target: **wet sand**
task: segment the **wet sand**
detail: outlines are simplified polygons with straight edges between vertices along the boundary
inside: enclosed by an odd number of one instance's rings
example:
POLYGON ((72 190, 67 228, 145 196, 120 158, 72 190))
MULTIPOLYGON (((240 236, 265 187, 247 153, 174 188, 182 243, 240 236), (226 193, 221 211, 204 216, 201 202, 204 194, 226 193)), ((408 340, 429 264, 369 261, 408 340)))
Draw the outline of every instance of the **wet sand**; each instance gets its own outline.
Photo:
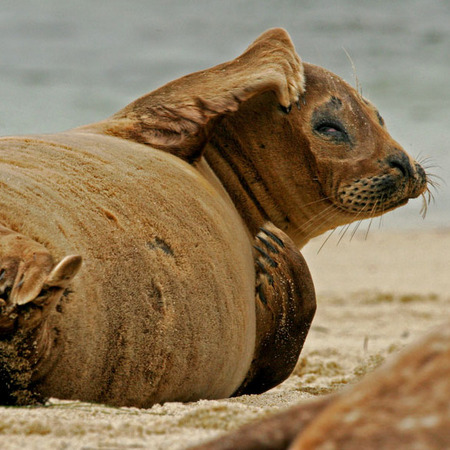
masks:
POLYGON ((127 448, 182 449, 236 428, 243 424, 279 411, 308 398, 341 389, 372 370, 407 344, 421 336, 448 317, 450 304, 450 229, 433 231, 387 231, 371 230, 366 240, 364 231, 356 233, 350 243, 351 232, 346 233, 337 246, 340 237, 339 232, 334 233, 317 254, 326 237, 320 237, 308 245, 303 252, 308 262, 315 282, 318 295, 318 311, 303 351, 293 375, 281 385, 262 395, 211 401, 205 400, 188 404, 170 403, 155 406, 150 409, 119 408, 53 399, 43 408, 0 408, 0 449, 122 449, 127 448))

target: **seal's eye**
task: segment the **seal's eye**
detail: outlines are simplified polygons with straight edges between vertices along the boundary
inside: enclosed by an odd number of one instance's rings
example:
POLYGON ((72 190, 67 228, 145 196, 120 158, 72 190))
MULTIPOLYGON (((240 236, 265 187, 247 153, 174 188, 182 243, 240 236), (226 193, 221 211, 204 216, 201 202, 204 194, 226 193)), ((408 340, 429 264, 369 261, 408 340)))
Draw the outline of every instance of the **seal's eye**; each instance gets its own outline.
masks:
POLYGON ((348 141, 348 135, 343 126, 339 123, 335 121, 324 121, 326 122, 321 122, 314 127, 314 131, 322 136, 336 140, 341 141, 348 141))

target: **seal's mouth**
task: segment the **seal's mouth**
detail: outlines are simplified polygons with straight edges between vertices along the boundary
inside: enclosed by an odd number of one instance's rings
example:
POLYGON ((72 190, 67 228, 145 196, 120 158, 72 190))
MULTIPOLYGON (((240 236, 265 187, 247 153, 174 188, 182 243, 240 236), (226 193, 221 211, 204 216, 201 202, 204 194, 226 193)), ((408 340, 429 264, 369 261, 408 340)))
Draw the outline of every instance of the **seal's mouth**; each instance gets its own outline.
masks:
POLYGON ((358 217, 357 219, 373 217, 383 214, 406 204, 409 199, 417 197, 424 194, 427 189, 427 177, 425 171, 420 165, 416 163, 414 168, 414 172, 405 170, 403 166, 399 167, 392 165, 389 172, 384 174, 358 179, 339 187, 336 197, 336 205, 346 212, 358 217))

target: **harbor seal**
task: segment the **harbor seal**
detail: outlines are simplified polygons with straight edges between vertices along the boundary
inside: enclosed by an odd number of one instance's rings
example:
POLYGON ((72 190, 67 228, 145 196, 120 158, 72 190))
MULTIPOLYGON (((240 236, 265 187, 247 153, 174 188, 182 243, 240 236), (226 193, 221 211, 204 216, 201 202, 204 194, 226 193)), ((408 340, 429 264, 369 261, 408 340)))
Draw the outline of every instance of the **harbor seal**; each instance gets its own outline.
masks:
POLYGON ((390 137, 377 110, 339 77, 319 67, 301 62, 286 31, 274 28, 261 35, 241 56, 227 63, 180 78, 140 98, 106 120, 58 134, 2 138, 0 144, 0 401, 5 404, 26 404, 52 397, 142 407, 165 401, 189 401, 263 392, 283 381, 293 370, 315 312, 314 285, 299 249, 311 238, 336 226, 387 212, 426 192, 426 172, 390 137))

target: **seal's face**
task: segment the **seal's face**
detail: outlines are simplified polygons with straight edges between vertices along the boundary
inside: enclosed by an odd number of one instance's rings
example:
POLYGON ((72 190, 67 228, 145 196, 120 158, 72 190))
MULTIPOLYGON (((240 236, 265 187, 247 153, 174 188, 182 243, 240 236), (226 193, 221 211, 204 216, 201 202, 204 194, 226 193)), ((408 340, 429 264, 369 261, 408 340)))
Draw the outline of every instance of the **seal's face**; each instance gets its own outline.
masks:
MULTIPOLYGON (((427 188, 427 179, 424 169, 408 155, 386 130, 383 119, 374 106, 340 78, 322 68, 305 64, 306 86, 306 95, 300 105, 300 110, 292 115, 291 123, 293 127, 298 127, 303 149, 307 149, 304 162, 310 167, 310 185, 305 187, 309 193, 307 202, 303 201, 310 221, 314 221, 318 231, 322 232, 324 228, 328 229, 357 220, 377 216, 404 204, 410 199, 423 194, 427 188)), ((299 224, 299 232, 305 225, 299 224)))
MULTIPOLYGON (((320 99, 316 98, 310 112, 310 139, 323 180, 322 185, 325 191, 336 206, 347 212, 369 215, 390 210, 407 202, 409 198, 418 197, 426 188, 426 178, 424 170, 406 154, 399 144, 393 140, 386 130, 383 119, 375 107, 340 79, 322 69, 316 68, 326 76, 320 78, 322 82, 320 99), (326 89, 322 88, 324 77, 326 82, 326 89)), ((313 69, 311 78, 310 89, 316 97, 313 69)))
POLYGON ((206 154, 208 162, 222 181, 253 234, 266 221, 270 221, 287 233, 300 248, 310 239, 336 227, 380 215, 406 203, 410 199, 423 194, 427 189, 427 177, 421 166, 415 162, 389 134, 380 115, 374 106, 336 75, 320 67, 304 63, 305 93, 292 108, 280 108, 278 99, 269 91, 242 104, 237 112, 222 119, 215 127, 206 154))

